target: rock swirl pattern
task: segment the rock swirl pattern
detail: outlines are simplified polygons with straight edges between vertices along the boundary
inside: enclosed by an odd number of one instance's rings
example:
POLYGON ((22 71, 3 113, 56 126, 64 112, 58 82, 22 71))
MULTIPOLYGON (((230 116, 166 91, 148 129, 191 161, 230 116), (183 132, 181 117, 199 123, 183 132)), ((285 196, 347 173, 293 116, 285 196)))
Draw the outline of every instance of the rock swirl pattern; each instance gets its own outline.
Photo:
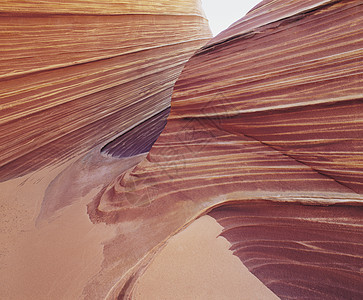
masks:
POLYGON ((87 216, 86 205, 95 189, 112 181, 116 173, 135 165, 155 140, 164 125, 155 122, 166 118, 174 84, 184 65, 191 55, 212 37, 199 0, 170 1, 96 0, 35 1, 9 0, 0 4, 0 205, 1 209, 0 252, 0 299, 101 299, 105 297, 117 279, 136 263, 139 258, 124 261, 122 269, 96 277, 97 273, 102 273, 103 247, 105 240, 112 238, 118 228, 93 225, 87 216), (112 147, 120 134, 140 132, 139 148, 135 150, 136 144, 126 156, 138 154, 129 160, 113 158, 112 147), (98 278, 97 286, 90 284, 90 292, 84 291, 92 278, 98 278), (147 139, 140 128, 147 123, 147 139))
MULTIPOLYGON (((187 63, 175 86, 167 126, 144 161, 133 169, 123 174, 101 193, 90 212, 94 220, 112 223, 139 217, 159 219, 171 229, 177 221, 172 212, 178 212, 179 226, 208 211, 225 229, 222 234, 232 243, 232 249, 255 275, 282 299, 360 299, 362 295, 362 202, 362 155, 363 117, 362 94, 362 29, 362 3, 358 1, 295 1, 289 4, 284 1, 263 1, 244 17, 199 50, 187 63), (248 213, 255 206, 256 213, 248 213)), ((121 295, 126 298, 134 293, 128 281, 128 290, 123 289, 121 295)))
MULTIPOLYGON (((0 293, 11 299, 140 299, 140 284, 172 239, 206 216, 222 227, 221 234, 235 256, 270 292, 270 297, 285 299, 363 299, 363 218, 362 201, 363 175, 362 32, 363 4, 358 0, 299 0, 293 1, 265 0, 225 31, 212 39, 198 1, 64 1, 55 5, 53 1, 42 1, 36 8, 32 1, 6 1, 0 9, 2 36, 1 74, 0 179, 3 235, 6 242, 0 245, 2 264, 0 293), (153 145, 157 134, 164 126, 172 93, 171 108, 165 129, 153 145)), ((164 289, 163 282, 158 282, 156 289, 164 289)), ((151 300, 154 292, 152 288, 147 298, 151 300)))
POLYGON ((169 107, 173 85, 185 63, 195 50, 206 43, 210 36, 210 31, 199 2, 192 0, 184 1, 178 4, 171 1, 156 1, 152 4, 146 1, 110 1, 106 0, 92 1, 56 1, 50 0, 37 3, 30 1, 5 1, 0 8, 1 47, 0 70, 0 96, 1 102, 0 139, 0 181, 23 175, 40 168, 85 153, 96 146, 109 141, 119 134, 126 131, 169 107))

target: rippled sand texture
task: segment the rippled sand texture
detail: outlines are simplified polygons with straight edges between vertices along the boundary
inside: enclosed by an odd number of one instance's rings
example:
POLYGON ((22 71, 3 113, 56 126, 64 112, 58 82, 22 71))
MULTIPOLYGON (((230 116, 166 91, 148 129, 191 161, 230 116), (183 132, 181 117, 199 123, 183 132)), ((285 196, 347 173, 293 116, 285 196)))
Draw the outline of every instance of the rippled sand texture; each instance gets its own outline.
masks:
MULTIPOLYGON (((270 222, 283 235, 275 239, 278 249, 268 258, 262 259, 260 269, 265 268, 267 273, 255 272, 266 285, 273 286, 276 279, 275 293, 282 298, 337 298, 358 299, 362 297, 362 253, 356 250, 362 247, 362 226, 359 221, 362 217, 362 142, 363 130, 361 25, 363 4, 359 1, 264 1, 246 16, 211 41, 189 60, 177 82, 173 93, 171 113, 166 127, 146 158, 137 167, 121 175, 98 196, 89 210, 92 220, 112 224, 139 219, 156 224, 153 230, 137 231, 137 235, 162 240, 166 238, 168 227, 170 232, 209 210, 232 201, 240 202, 266 200, 281 203, 281 211, 275 218, 281 217, 282 229, 277 219, 270 222), (292 206, 296 213, 287 221, 282 218, 284 210, 290 210, 289 202, 311 205, 312 220, 306 220, 305 208, 298 205, 292 206), (286 275, 277 274, 279 268, 296 270, 298 282, 284 281, 286 275), (299 236, 300 225, 310 237, 299 236), (343 245, 351 245, 355 250, 351 250, 343 245), (349 235, 348 240, 342 239, 343 235, 349 235), (284 239, 283 234, 292 236, 284 239), (281 261, 287 264, 282 268, 281 261)), ((133 273, 120 290, 121 298, 130 295, 138 273, 133 273)), ((243 253, 238 255, 252 272, 256 267, 254 251, 243 253)), ((261 224, 256 231, 265 239, 266 226, 261 224)), ((234 240, 226 233, 226 237, 234 245, 234 240)), ((267 215, 270 206, 266 205, 267 215)))
POLYGON ((0 97, 1 101, 0 136, 0 181, 25 174, 52 163, 84 153, 95 146, 106 142, 170 106, 170 99, 173 86, 184 64, 197 48, 205 44, 211 36, 207 21, 197 0, 177 1, 113 1, 106 0, 92 1, 56 1, 52 0, 36 2, 12 0, 1 4, 0 11, 0 97))

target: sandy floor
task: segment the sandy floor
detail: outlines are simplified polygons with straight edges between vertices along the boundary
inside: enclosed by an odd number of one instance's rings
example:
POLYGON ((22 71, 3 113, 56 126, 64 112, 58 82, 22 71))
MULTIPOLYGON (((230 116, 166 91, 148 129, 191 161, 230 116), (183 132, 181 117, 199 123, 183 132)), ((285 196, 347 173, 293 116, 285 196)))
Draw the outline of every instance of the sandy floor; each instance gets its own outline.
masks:
POLYGON ((267 288, 252 274, 248 270, 237 257, 235 257, 229 249, 230 245, 226 239, 217 236, 222 232, 222 228, 212 217, 204 216, 191 224, 187 229, 172 237, 166 246, 157 256, 135 286, 134 295, 135 300, 167 300, 171 299, 176 300, 198 299, 203 300, 240 299, 238 300, 265 299, 280 299, 267 288))
POLYGON ((101 241, 105 239, 109 234, 105 236, 105 225, 94 226, 89 220, 86 210, 85 201, 91 194, 60 211, 53 220, 36 226, 35 221, 38 214, 45 190, 49 183, 59 171, 47 169, 35 174, 6 182, 1 184, 1 204, 2 212, 6 218, 1 220, 1 246, 0 250, 2 260, 0 274, 1 285, 0 294, 7 299, 79 299, 83 289, 90 275, 98 272, 103 259, 101 241))
MULTIPOLYGON (((102 168, 92 161, 92 154, 86 163, 82 160, 70 162, 57 168, 46 168, 23 177, 0 183, 0 299, 27 299, 31 300, 52 299, 82 299, 82 293, 89 280, 99 272, 104 259, 103 252, 104 243, 114 237, 115 228, 102 223, 94 224, 90 221, 87 211, 87 205, 102 187, 101 182, 106 180, 105 171, 111 178, 123 168, 138 162, 131 161, 126 163, 121 160, 107 162, 110 166, 100 163, 102 168), (53 203, 66 203, 56 210, 45 207, 53 203), (39 219, 40 210, 45 210, 49 213, 39 219), (81 193, 82 187, 88 193, 81 193), (70 180, 61 180, 65 176, 70 180)), ((95 160, 100 161, 100 157, 96 155, 95 160)))
MULTIPOLYGON (((67 299, 82 299, 85 286, 98 275, 104 266, 104 245, 115 237, 117 226, 103 224, 92 224, 87 213, 87 205, 102 187, 102 182, 111 178, 121 170, 135 164, 137 160, 123 161, 99 161, 100 157, 91 157, 64 165, 58 168, 47 168, 20 178, 0 183, 0 283, 0 295, 6 299, 67 299)), ((193 223, 183 231, 171 238, 167 245, 157 256, 135 286, 134 294, 135 300, 186 299, 276 299, 276 296, 248 271, 241 261, 228 250, 230 245, 224 238, 218 236, 221 232, 222 228, 212 217, 204 216, 193 223)))

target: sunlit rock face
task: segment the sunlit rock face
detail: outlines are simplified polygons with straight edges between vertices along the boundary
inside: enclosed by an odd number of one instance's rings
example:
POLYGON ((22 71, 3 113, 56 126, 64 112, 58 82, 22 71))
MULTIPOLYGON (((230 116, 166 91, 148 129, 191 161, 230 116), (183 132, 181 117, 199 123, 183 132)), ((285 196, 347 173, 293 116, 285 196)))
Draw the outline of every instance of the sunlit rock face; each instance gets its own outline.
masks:
MULTIPOLYGON (((243 18, 209 42, 189 60, 175 86, 167 126, 145 159, 135 168, 124 173, 100 193, 89 209, 92 220, 112 224, 141 218, 146 222, 154 223, 158 230, 139 229, 137 235, 147 232, 148 239, 167 239, 167 228, 173 231, 217 206, 223 206, 229 203, 263 200, 280 203, 273 220, 256 212, 256 218, 267 218, 257 224, 260 232, 256 239, 264 240, 264 228, 269 224, 282 234, 277 237, 271 236, 271 242, 263 249, 274 252, 262 258, 253 250, 238 249, 238 255, 256 275, 282 299, 340 298, 357 299, 362 298, 362 269, 363 255, 355 246, 362 247, 362 225, 358 221, 362 216, 362 140, 363 130, 361 33, 359 24, 362 18, 362 3, 357 1, 264 1, 243 18), (289 281, 283 271, 290 268, 300 273, 296 280, 289 281), (295 211, 288 220, 283 219, 284 210, 295 211), (286 202, 302 203, 310 207, 284 204, 286 202), (333 271, 335 260, 339 260, 339 268, 333 271), (354 245, 353 252, 343 245, 354 245)), ((226 222, 216 213, 211 213, 227 230, 223 234, 232 244, 244 240, 243 230, 235 235, 229 233, 229 228, 248 225, 250 221, 244 217, 243 207, 236 206, 237 217, 226 222)), ((119 288, 121 300, 133 294, 133 283, 138 281, 136 272, 119 288)), ((264 204, 262 210, 272 207, 264 204)), ((252 238, 255 233, 247 233, 252 238)))
POLYGON ((7 1, 0 6, 1 53, 0 62, 0 97, 1 101, 0 132, 0 181, 23 175, 38 168, 76 156, 109 141, 114 137, 155 115, 170 106, 170 98, 174 83, 184 64, 196 49, 205 44, 211 36, 208 25, 198 1, 192 0, 177 2, 163 0, 157 1, 95 1, 57 1, 49 0, 38 3, 26 1, 7 1))
MULTIPOLYGON (((5 55, 0 57, 2 67, 1 164, 0 196, 2 211, 0 293, 10 299, 137 299, 137 286, 151 264, 171 237, 181 231, 198 217, 207 214, 223 227, 222 235, 230 245, 231 250, 270 291, 282 299, 362 299, 362 225, 362 142, 361 61, 361 1, 264 1, 220 35, 209 41, 210 33, 197 1, 166 1, 97 1, 64 1, 60 4, 44 1, 36 7, 29 2, 8 1, 1 9, 5 55), (148 150, 163 125, 173 87, 171 108, 166 127, 147 155, 141 153, 148 150)), ((162 282, 154 288, 162 288, 162 282)))
MULTIPOLYGON (((0 266, 0 299, 104 299, 113 287, 141 258, 138 254, 122 261, 120 270, 115 265, 118 257, 104 260, 103 251, 110 252, 104 245, 125 229, 92 223, 87 214, 87 205, 105 184, 110 183, 119 174, 138 163, 149 149, 164 126, 174 84, 187 60, 212 37, 199 0, 171 1, 97 0, 35 1, 9 0, 0 4, 0 208, 0 266), (118 150, 119 143, 127 143, 127 149, 118 150)), ((140 248, 140 253, 145 254, 146 249, 140 248)))
POLYGON ((363 192, 362 153, 362 112, 361 95, 362 74, 360 66, 362 59, 358 21, 362 19, 362 4, 356 1, 295 1, 287 6, 283 1, 264 1, 246 16, 211 41, 191 59, 176 86, 172 105, 174 118, 195 117, 219 118, 221 129, 253 138, 302 163, 358 193, 363 192), (207 72, 203 68, 207 63, 209 67, 207 72), (214 56, 219 59, 210 60, 214 56))
POLYGON ((155 203, 165 201, 171 198, 189 198, 194 203, 209 203, 231 198, 264 196, 280 199, 312 202, 348 200, 359 198, 362 186, 361 141, 362 130, 361 75, 360 65, 361 61, 358 21, 361 17, 362 4, 358 1, 296 1, 291 5, 281 1, 264 1, 240 20, 212 40, 189 60, 175 86, 171 110, 166 128, 153 147, 147 158, 134 169, 121 176, 117 182, 120 202, 108 197, 106 193, 99 201, 109 207, 111 199, 119 208, 124 197, 122 186, 133 180, 144 188, 158 189, 159 194, 155 198, 155 203), (171 180, 174 188, 169 190, 171 180))

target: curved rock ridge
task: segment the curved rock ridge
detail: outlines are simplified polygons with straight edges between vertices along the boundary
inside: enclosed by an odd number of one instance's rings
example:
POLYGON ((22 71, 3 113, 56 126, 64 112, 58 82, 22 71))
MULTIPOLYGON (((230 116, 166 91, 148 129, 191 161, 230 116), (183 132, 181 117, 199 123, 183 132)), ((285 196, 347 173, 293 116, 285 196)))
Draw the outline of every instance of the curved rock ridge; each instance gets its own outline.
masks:
POLYGON ((286 5, 286 2, 282 0, 263 0, 248 12, 246 16, 232 24, 228 29, 222 32, 214 38, 209 41, 206 47, 209 47, 227 40, 248 34, 250 35, 258 32, 258 28, 281 20, 288 19, 301 18, 305 14, 321 8, 325 6, 339 2, 339 0, 296 0, 286 5))
POLYGON ((221 235, 231 242, 231 249, 249 269, 254 274, 271 290, 282 299, 361 299, 363 295, 362 287, 363 239, 363 207, 344 205, 322 206, 309 206, 292 203, 286 204, 257 201, 252 201, 245 203, 224 205, 211 211, 209 215, 215 218, 224 228, 221 235))
POLYGON ((255 19, 268 19, 275 11, 295 10, 294 6, 311 6, 312 1, 296 1, 291 7, 278 1, 275 9, 270 12, 269 6, 275 7, 275 1, 261 6, 257 11, 263 10, 259 14, 253 11, 237 24, 245 24, 239 30, 254 34, 240 35, 233 33, 234 26, 225 32, 233 34, 233 38, 221 44, 216 43, 220 39, 224 40, 223 34, 215 39, 215 45, 206 47, 191 59, 177 82, 173 98, 171 119, 188 117, 209 118, 218 118, 222 129, 246 135, 268 145, 359 193, 363 191, 362 137, 363 132, 362 85, 362 33, 359 25, 362 20, 362 3, 358 1, 325 1, 327 5, 321 6, 319 1, 315 1, 315 6, 303 13, 280 19, 252 28, 255 19), (208 70, 203 66, 208 65, 208 70))
POLYGON ((165 127, 170 110, 170 107, 161 112, 156 115, 137 125, 135 127, 124 133, 106 145, 101 149, 101 153, 115 157, 123 158, 126 157, 130 157, 149 152, 151 148, 164 128, 165 127))
POLYGON ((154 145, 146 160, 137 165, 134 169, 123 174, 107 187, 99 198, 95 214, 103 220, 110 223, 143 216, 143 210, 137 207, 148 206, 144 209, 147 214, 155 208, 155 214, 164 204, 170 209, 174 202, 183 201, 188 201, 195 211, 211 204, 226 200, 244 198, 250 199, 256 197, 272 198, 286 201, 327 202, 345 199, 355 200, 362 198, 346 187, 329 178, 314 171, 309 167, 251 138, 226 132, 215 128, 212 121, 188 120, 168 121, 168 123, 162 134, 154 145))
MULTIPOLYGON (((170 233, 175 232, 210 208, 231 201, 267 200, 281 203, 281 210, 291 202, 326 206, 339 215, 346 209, 329 205, 348 203, 357 205, 347 210, 361 210, 363 181, 362 148, 363 127, 361 30, 359 24, 362 20, 362 5, 360 1, 313 1, 288 3, 281 1, 264 1, 236 24, 245 24, 238 30, 233 26, 200 50, 189 60, 175 86, 167 125, 147 156, 138 166, 122 174, 100 193, 87 209, 93 221, 111 223, 145 221, 134 233, 141 237, 147 233, 149 256, 157 246, 156 240, 165 241, 170 233), (151 230, 147 224, 155 224, 157 230, 151 230), (230 33, 234 38, 224 38, 230 33), (276 11, 269 9, 276 4, 276 11)), ((334 273, 330 278, 340 278, 339 294, 357 296, 356 286, 363 284, 356 267, 363 257, 358 255, 352 262, 350 255, 340 257, 345 269, 354 268, 354 287, 341 288, 347 278, 344 272, 334 273)), ((112 295, 126 300, 136 279, 147 265, 146 259, 139 269, 134 269, 114 286, 112 295)), ((357 219, 346 214, 348 227, 358 232, 351 242, 361 244, 362 227, 353 225, 357 219)), ((291 287, 290 297, 304 298, 306 294, 306 288, 291 287)), ((327 237, 326 243, 339 243, 341 235, 327 237)), ((318 272, 313 281, 324 280, 324 272, 318 272)), ((333 231, 340 231, 338 219, 332 222, 333 231)), ((276 294, 283 297, 289 293, 285 287, 276 294)), ((305 223, 313 232, 320 225, 305 223)), ((323 300, 326 290, 313 296, 323 300)), ((329 230, 323 223, 321 231, 329 230)), ((309 258, 302 252, 297 256, 309 258)), ((267 269, 267 276, 275 270, 267 269)))
MULTIPOLYGON (((239 195, 258 195, 271 196, 275 193, 281 193, 281 199, 311 201, 326 199, 339 199, 354 200, 361 199, 360 193, 362 185, 362 141, 363 121, 361 95, 361 79, 359 41, 360 31, 357 23, 361 18, 360 9, 363 5, 358 1, 341 1, 322 6, 316 1, 316 8, 298 18, 280 20, 272 26, 259 27, 259 33, 253 36, 223 42, 217 46, 199 51, 189 60, 175 86, 168 124, 146 159, 134 169, 123 175, 100 197, 100 206, 110 212, 114 204, 117 212, 121 209, 129 194, 123 192, 130 182, 139 186, 139 190, 156 189, 158 193, 154 200, 160 202, 176 197, 193 199, 194 203, 213 202, 226 198, 228 194, 239 195), (171 179, 174 188, 169 190, 171 179)), ((281 7, 288 10, 289 4, 281 7)))
POLYGON ((57 2, 45 0, 36 8, 33 1, 8 1, 1 9, 1 54, 0 197, 2 227, 0 249, 0 294, 7 298, 56 299, 131 299, 136 282, 147 270, 156 256, 175 234, 182 231, 197 218, 209 213, 225 228, 222 234, 229 242, 234 253, 256 276, 279 297, 289 299, 326 299, 333 292, 341 298, 361 298, 362 274, 362 150, 362 30, 362 5, 360 0, 324 1, 264 1, 243 18, 204 47, 210 33, 198 1, 90 1, 86 0, 57 2), (138 152, 145 152, 164 123, 162 112, 169 108, 172 90, 173 97, 167 125, 147 156, 138 152), (174 88, 174 83, 183 67, 183 71, 174 88))
POLYGON ((62 161, 83 153, 94 147, 108 142, 116 136, 155 115, 170 106, 170 98, 174 83, 186 62, 196 49, 205 44, 211 36, 207 21, 200 7, 200 2, 193 0, 175 2, 163 0, 150 2, 146 1, 99 1, 42 1, 36 4, 32 1, 6 1, 0 7, 0 103, 1 114, 0 121, 0 181, 28 173, 51 163, 62 161))

